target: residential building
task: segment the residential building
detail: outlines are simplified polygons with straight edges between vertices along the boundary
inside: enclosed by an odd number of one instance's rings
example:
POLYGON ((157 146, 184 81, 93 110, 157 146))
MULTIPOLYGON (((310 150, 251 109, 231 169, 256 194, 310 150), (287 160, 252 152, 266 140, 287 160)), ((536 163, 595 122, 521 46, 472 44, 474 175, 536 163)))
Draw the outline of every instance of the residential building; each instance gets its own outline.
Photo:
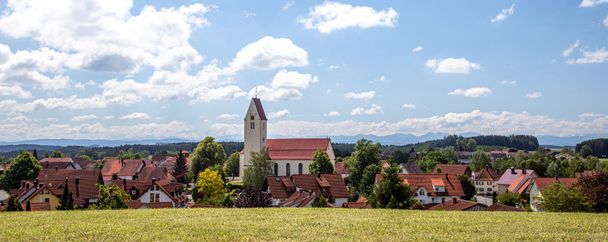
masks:
POLYGON ((113 177, 120 179, 133 180, 137 178, 137 176, 146 165, 151 163, 150 161, 142 160, 136 160, 110 159, 105 161, 102 170, 101 170, 104 182, 111 183, 113 177))
MULTIPOLYGON (((404 184, 409 185, 416 195, 416 198, 423 204, 430 204, 443 203, 454 198, 458 199, 464 196, 463 190, 457 175, 444 173, 445 174, 397 174, 402 179, 404 184)), ((380 182, 382 178, 381 174, 376 176, 376 183, 380 182)))
POLYGON ((79 163, 75 162, 72 158, 68 157, 63 157, 61 158, 44 158, 39 161, 39 162, 43 169, 82 169, 82 168, 79 163))
POLYGON ((259 98, 252 98, 244 119, 244 148, 240 154, 240 178, 244 177, 244 170, 251 165, 251 156, 252 152, 259 152, 266 148, 268 149, 270 159, 273 164, 273 171, 275 176, 288 176, 298 174, 309 174, 309 166, 312 160, 312 155, 316 150, 321 149, 327 153, 333 166, 335 167, 335 154, 331 142, 329 138, 301 138, 279 139, 267 139, 267 118, 261 102, 259 98))
POLYGON ((531 180, 530 191, 529 190, 530 196, 530 207, 532 211, 542 211, 541 205, 543 196, 542 193, 545 188, 552 184, 556 183, 560 183, 566 186, 571 186, 577 182, 578 178, 560 178, 554 177, 556 178, 542 177, 536 177, 531 180))
POLYGON ((302 175, 282 176, 272 176, 266 177, 265 186, 265 190, 272 195, 272 205, 282 207, 309 207, 312 200, 317 196, 321 195, 325 198, 330 200, 329 203, 334 207, 341 207, 347 202, 349 195, 346 185, 341 175, 337 174, 321 174, 317 175, 307 174, 302 175))
POLYGON ((512 167, 511 168, 506 170, 502 175, 497 182, 497 194, 501 194, 508 191, 508 189, 516 179, 520 181, 524 178, 517 178, 521 175, 532 177, 537 177, 536 173, 532 170, 520 169, 516 169, 512 167))
POLYGON ((413 162, 401 163, 399 165, 401 175, 402 174, 420 174, 424 173, 418 166, 416 163, 417 162, 411 161, 413 162))
POLYGON ((439 174, 443 173, 459 175, 465 175, 470 178, 472 176, 472 172, 468 165, 460 164, 437 164, 437 165, 433 173, 437 173, 439 174))
POLYGON ((472 181, 476 188, 477 195, 492 196, 493 194, 497 192, 497 182, 499 179, 499 175, 492 169, 487 166, 480 171, 475 173, 473 177, 472 181))
POLYGON ((445 202, 435 205, 429 208, 429 210, 433 210, 454 211, 483 211, 485 210, 487 206, 483 204, 475 202, 465 200, 461 200, 456 198, 453 198, 445 202))
POLYGON ((344 178, 348 177, 349 173, 348 169, 343 161, 336 161, 335 166, 335 170, 336 174, 339 174, 344 178))

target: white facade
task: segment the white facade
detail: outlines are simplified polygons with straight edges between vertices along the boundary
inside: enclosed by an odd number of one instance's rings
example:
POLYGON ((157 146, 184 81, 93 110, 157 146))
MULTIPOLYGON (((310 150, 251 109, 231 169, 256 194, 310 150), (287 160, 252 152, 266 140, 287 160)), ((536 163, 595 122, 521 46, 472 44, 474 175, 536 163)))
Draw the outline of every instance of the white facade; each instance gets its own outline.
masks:
POLYGON ((425 188, 421 187, 416 192, 416 199, 422 203, 422 204, 441 203, 445 203, 443 202, 448 201, 451 199, 455 198, 460 199, 456 196, 429 196, 428 192, 425 188))
POLYGON ((158 185, 154 185, 138 198, 140 199, 137 200, 145 204, 154 203, 159 203, 170 202, 174 205, 172 206, 175 207, 175 203, 171 198, 169 195, 162 191, 158 185))
POLYGON ((242 178, 244 175, 244 170, 251 165, 251 153, 254 152, 258 153, 264 148, 266 147, 267 137, 267 121, 265 118, 260 116, 265 114, 259 114, 254 98, 250 103, 249 107, 245 115, 244 122, 244 145, 243 154, 240 155, 240 159, 239 166, 240 166, 239 175, 242 178))
POLYGON ((493 193, 497 193, 497 186, 496 181, 480 181, 474 180, 473 183, 475 186, 478 195, 492 195, 493 193))

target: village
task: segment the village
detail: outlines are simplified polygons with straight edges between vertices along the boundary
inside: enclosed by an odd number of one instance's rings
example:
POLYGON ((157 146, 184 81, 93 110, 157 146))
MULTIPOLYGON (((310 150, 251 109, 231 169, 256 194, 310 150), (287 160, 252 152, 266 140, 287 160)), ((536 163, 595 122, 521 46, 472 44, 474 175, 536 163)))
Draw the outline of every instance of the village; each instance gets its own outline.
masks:
POLYGON ((243 119, 244 143, 242 151, 229 157, 211 137, 205 138, 195 150, 170 151, 136 159, 132 157, 107 157, 100 160, 92 160, 81 157, 62 157, 61 153, 39 158, 35 152, 24 151, 8 165, 0 166, 0 181, 4 190, 0 190, 0 211, 27 211, 93 209, 139 209, 221 207, 287 207, 296 208, 319 207, 342 208, 382 208, 455 211, 572 212, 606 212, 606 200, 608 176, 603 163, 588 154, 581 154, 566 150, 559 152, 504 150, 417 151, 413 149, 400 155, 406 159, 380 153, 379 145, 367 140, 359 140, 350 156, 337 158, 330 138, 291 138, 273 139, 267 137, 268 121, 261 99, 252 98, 243 119), (561 170, 553 165, 543 166, 543 159, 557 160, 563 166, 561 170), (516 165, 513 160, 526 160, 516 165))

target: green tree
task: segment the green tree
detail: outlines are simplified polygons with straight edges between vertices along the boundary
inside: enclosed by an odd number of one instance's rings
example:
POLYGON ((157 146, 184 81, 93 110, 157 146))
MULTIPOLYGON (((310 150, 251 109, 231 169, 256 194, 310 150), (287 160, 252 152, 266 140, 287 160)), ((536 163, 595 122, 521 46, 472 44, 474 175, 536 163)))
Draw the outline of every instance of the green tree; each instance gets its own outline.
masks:
POLYGON ((181 149, 180 149, 177 155, 176 161, 174 165, 172 175, 176 178, 178 182, 184 183, 186 180, 186 173, 188 168, 186 162, 187 164, 186 158, 181 149))
POLYGON ((463 174, 459 176, 459 180, 461 184, 464 194, 465 194, 464 199, 469 200, 470 200, 474 197, 476 193, 476 189, 474 185, 469 178, 469 177, 463 174))
POLYGON ((376 188, 375 192, 376 196, 376 206, 382 208, 410 209, 416 204, 415 195, 411 188, 403 183, 403 179, 399 178, 398 173, 399 169, 396 167, 389 167, 384 170, 384 174, 382 175, 382 179, 376 188))
POLYGON ((334 172, 334 168, 328 155, 324 150, 320 149, 317 149, 313 154, 312 162, 309 166, 309 170, 310 174, 333 174, 334 172))
POLYGON ((546 211, 551 212, 584 212, 591 211, 592 206, 590 201, 583 195, 580 188, 575 186, 571 187, 564 186, 563 184, 557 182, 547 186, 543 191, 543 195, 539 198, 541 202, 540 206, 546 211))
POLYGON ((370 184, 370 175, 375 178, 375 174, 370 173, 381 171, 379 169, 381 154, 381 145, 366 139, 360 139, 355 145, 355 150, 352 155, 350 161, 346 163, 350 172, 348 180, 350 187, 354 188, 354 191, 365 194, 373 189, 373 179, 370 184), (370 166, 375 166, 371 168, 367 168, 370 166))
POLYGON ((33 156, 37 159, 35 160, 39 160, 38 156, 37 151, 35 148, 33 151, 33 156))
POLYGON ((129 208, 128 202, 131 200, 129 195, 122 189, 116 185, 112 185, 106 186, 107 185, 96 184, 98 191, 99 189, 98 203, 91 206, 91 209, 105 210, 110 209, 125 209, 129 208))
POLYGON ((16 211, 24 211, 20 203, 19 205, 18 199, 14 196, 10 196, 7 200, 5 211, 9 212, 16 211))
POLYGON ((225 159, 225 153, 223 148, 221 144, 215 141, 213 137, 207 136, 199 143, 192 154, 190 172, 190 176, 195 182, 199 173, 207 168, 218 164, 222 165, 225 159))
POLYGON ((73 196, 71 191, 69 191, 68 186, 68 181, 66 178, 65 183, 63 189, 62 195, 61 196, 59 205, 55 208, 58 210, 72 210, 74 209, 73 196))
POLYGON ((561 163, 558 161, 554 161, 549 164, 547 168, 547 172, 546 172, 548 176, 553 177, 560 177, 562 172, 561 171, 559 163, 561 163))
POLYGON ((588 145, 583 145, 580 151, 580 153, 583 158, 587 158, 589 156, 593 154, 593 152, 592 148, 588 145))
POLYGON ((207 200, 211 202, 209 204, 219 205, 218 203, 225 195, 225 191, 224 182, 218 171, 207 168, 199 174, 196 188, 197 192, 201 194, 201 198, 203 203, 207 200))
POLYGON ((59 151, 54 151, 48 156, 51 158, 61 158, 65 157, 64 154, 59 151))
POLYGON ((311 206, 315 208, 320 208, 329 207, 329 205, 327 201, 322 194, 318 194, 320 195, 316 196, 311 206))
POLYGON ((469 163, 470 168, 474 171, 478 171, 482 169, 486 166, 491 164, 491 160, 489 156, 483 151, 481 150, 477 150, 477 151, 473 153, 470 164, 469 163))
POLYGON ((225 163, 225 170, 228 176, 235 177, 239 176, 239 172, 240 168, 239 166, 240 154, 237 152, 233 152, 228 158, 225 163))
POLYGON ((251 166, 244 171, 243 186, 246 188, 251 189, 255 191, 262 191, 266 176, 269 176, 273 174, 270 160, 268 154, 268 149, 264 148, 260 153, 252 152, 251 157, 251 166))
POLYGON ((18 188, 22 180, 31 180, 37 177, 39 172, 42 168, 38 161, 30 152, 24 151, 10 163, 10 168, 1 175, 0 176, 0 187, 6 190, 18 188))
POLYGON ((520 204, 521 199, 521 195, 518 193, 505 192, 497 196, 497 203, 510 206, 516 206, 520 204))

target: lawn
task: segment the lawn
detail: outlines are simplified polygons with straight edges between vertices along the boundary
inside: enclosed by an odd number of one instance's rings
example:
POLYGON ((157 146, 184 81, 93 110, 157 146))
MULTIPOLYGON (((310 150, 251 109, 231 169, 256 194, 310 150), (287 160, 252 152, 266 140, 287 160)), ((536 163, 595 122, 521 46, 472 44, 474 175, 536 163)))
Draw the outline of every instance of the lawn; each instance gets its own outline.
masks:
POLYGON ((565 240, 608 241, 608 215, 579 213, 564 214, 555 213, 472 212, 412 211, 395 210, 319 209, 210 209, 127 210, 119 211, 89 211, 0 213, 0 241, 64 241, 71 240, 120 241, 196 241, 275 240, 316 241, 322 240, 361 241, 402 241, 406 240, 427 241, 511 241, 524 240, 561 241, 565 240))

